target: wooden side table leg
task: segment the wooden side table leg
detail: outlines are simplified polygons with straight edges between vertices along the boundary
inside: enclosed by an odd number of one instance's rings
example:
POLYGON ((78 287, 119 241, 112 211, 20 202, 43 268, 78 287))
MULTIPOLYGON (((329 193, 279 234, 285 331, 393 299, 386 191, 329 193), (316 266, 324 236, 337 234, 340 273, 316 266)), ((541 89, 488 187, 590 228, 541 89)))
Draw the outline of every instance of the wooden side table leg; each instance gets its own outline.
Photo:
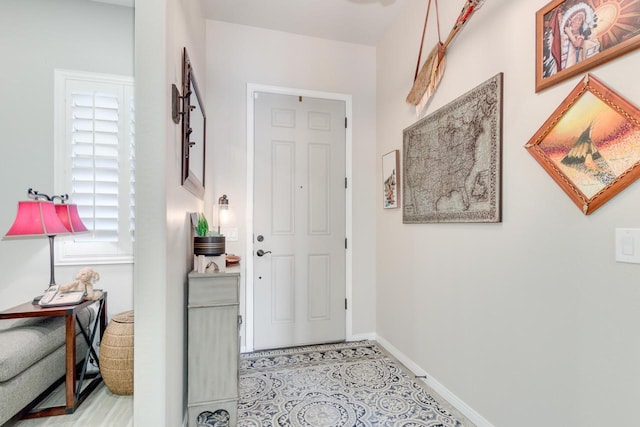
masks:
POLYGON ((76 384, 76 337, 75 332, 76 316, 74 311, 73 313, 65 315, 66 345, 66 376, 65 380, 66 402, 66 412, 71 413, 75 410, 76 396, 75 392, 76 384))

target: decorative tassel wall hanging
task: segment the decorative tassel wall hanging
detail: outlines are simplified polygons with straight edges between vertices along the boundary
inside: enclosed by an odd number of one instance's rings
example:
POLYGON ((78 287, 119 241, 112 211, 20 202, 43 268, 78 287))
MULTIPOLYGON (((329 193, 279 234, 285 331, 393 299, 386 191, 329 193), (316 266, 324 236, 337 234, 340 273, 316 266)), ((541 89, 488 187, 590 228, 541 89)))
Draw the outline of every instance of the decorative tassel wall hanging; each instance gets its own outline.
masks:
POLYGON ((420 63, 426 29, 430 11, 432 0, 429 0, 422 36, 416 68, 413 85, 406 99, 407 102, 415 106, 417 115, 421 114, 432 95, 435 91, 441 79, 445 69, 446 63, 445 53, 447 48, 463 27, 475 11, 479 9, 485 0, 467 0, 445 42, 441 42, 439 24, 438 1, 434 0, 436 11, 436 19, 438 35, 438 42, 431 51, 421 68, 420 63))

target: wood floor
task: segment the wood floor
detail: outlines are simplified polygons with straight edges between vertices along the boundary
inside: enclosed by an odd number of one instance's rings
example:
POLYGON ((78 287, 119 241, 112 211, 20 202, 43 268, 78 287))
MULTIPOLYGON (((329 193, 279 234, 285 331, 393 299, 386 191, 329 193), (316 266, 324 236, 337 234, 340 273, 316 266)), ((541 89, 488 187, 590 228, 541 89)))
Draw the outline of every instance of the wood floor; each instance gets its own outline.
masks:
MULTIPOLYGON (((49 417, 24 420, 18 422, 13 426, 18 427, 81 427, 133 427, 133 396, 121 396, 112 394, 102 382, 87 398, 78 408, 73 414, 49 417)), ((56 395, 60 393, 64 401, 64 390, 58 389, 50 399, 54 401, 61 397, 56 395)), ((43 404, 50 401, 48 398, 43 404)))

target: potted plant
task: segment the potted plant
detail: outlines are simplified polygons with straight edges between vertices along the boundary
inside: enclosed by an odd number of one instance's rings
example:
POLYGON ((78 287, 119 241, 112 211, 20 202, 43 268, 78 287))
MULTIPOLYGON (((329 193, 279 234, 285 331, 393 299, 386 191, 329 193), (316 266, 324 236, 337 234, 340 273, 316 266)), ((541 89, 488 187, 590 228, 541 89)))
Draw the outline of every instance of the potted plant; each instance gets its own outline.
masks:
POLYGON ((200 213, 198 219, 195 229, 196 236, 194 236, 194 255, 217 256, 225 254, 225 237, 218 233, 209 230, 208 222, 204 214, 200 213))

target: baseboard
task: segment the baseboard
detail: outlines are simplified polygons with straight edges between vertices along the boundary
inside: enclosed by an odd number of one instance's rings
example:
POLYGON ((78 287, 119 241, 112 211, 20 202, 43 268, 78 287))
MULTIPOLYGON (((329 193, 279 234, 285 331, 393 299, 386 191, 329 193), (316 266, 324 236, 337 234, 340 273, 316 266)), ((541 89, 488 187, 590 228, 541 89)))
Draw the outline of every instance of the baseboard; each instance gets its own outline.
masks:
POLYGON ((346 341, 351 342, 362 341, 367 340, 371 340, 375 341, 377 337, 378 336, 374 333, 367 333, 363 334, 359 334, 351 335, 346 338, 346 341))
POLYGON ((454 394, 432 376, 405 355, 384 338, 376 334, 375 340, 387 351, 402 363, 408 369, 418 377, 427 377, 422 380, 430 387, 443 397, 445 400, 459 411, 478 427, 495 427, 472 408, 454 394))
MULTIPOLYGON (((363 334, 350 335, 346 339, 347 342, 354 342, 359 341, 370 340, 375 341, 377 337, 375 333, 367 333, 363 334)), ((246 353, 253 352, 253 348, 246 346, 241 346, 240 349, 240 353, 246 353)))

